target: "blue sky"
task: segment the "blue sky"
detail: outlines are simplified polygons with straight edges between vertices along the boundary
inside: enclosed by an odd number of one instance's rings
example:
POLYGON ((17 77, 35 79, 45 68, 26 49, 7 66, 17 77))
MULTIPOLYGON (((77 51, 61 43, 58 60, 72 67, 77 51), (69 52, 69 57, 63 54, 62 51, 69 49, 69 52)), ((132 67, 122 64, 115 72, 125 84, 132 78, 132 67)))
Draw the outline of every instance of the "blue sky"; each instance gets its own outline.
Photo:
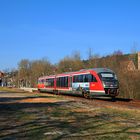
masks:
POLYGON ((88 49, 92 48, 93 53, 102 55, 106 55, 111 53, 116 50, 121 50, 125 53, 130 53, 134 45, 136 50, 140 50, 140 0, 0 0, 0 66, 0 70, 10 68, 16 68, 18 63, 22 59, 27 59, 32 60, 41 59, 46 56, 52 63, 56 63, 67 55, 71 55, 75 51, 80 51, 81 53, 82 59, 86 59, 88 55, 88 49))

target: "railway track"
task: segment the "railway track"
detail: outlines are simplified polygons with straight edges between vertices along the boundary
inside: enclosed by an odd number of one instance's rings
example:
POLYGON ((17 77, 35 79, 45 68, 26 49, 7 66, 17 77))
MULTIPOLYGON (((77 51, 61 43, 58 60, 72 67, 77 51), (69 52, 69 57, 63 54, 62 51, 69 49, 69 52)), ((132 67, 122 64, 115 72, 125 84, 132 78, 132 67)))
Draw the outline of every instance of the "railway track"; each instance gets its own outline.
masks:
MULTIPOLYGON (((140 100, 127 99, 121 98, 117 98, 114 100, 113 100, 109 98, 96 98, 86 99, 81 96, 75 96, 64 94, 59 94, 61 95, 56 95, 63 98, 67 100, 71 100, 76 102, 80 102, 84 104, 89 104, 94 106, 94 105, 98 106, 113 107, 123 108, 132 109, 136 109, 140 110, 140 100)), ((54 96, 54 94, 49 93, 45 93, 43 94, 48 94, 50 97, 50 95, 54 96)))
MULTIPOLYGON (((129 99, 121 98, 117 98, 114 100, 112 100, 112 99, 108 97, 107 99, 107 97, 103 98, 104 97, 98 98, 100 97, 96 98, 86 99, 83 97, 79 95, 75 95, 63 94, 58 94, 60 95, 56 95, 62 97, 65 99, 72 100, 76 102, 82 102, 84 105, 84 103, 94 105, 104 106, 109 107, 114 107, 125 108, 132 109, 136 109, 140 110, 140 100, 129 99)), ((54 94, 50 93, 43 93, 43 95, 49 94, 47 95, 51 96, 54 96, 54 94)), ((34 90, 35 93, 38 93, 37 90, 34 90)))

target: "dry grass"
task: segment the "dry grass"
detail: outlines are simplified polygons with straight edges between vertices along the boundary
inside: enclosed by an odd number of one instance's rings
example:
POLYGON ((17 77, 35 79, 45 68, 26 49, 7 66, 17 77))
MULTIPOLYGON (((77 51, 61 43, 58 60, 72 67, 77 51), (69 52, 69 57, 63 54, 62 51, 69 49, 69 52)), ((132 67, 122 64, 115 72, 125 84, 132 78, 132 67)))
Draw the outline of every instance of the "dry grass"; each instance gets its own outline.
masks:
POLYGON ((13 88, 9 87, 10 88, 6 87, 0 87, 0 91, 3 92, 7 91, 8 92, 19 92, 17 93, 21 92, 25 92, 22 90, 17 88, 13 88))

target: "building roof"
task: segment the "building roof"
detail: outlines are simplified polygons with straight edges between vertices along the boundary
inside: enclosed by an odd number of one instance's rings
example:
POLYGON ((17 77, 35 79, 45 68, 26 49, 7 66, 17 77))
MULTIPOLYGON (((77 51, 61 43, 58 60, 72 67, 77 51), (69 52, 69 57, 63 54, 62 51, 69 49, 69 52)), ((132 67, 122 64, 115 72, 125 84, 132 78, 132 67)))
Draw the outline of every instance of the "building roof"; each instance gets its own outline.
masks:
POLYGON ((0 78, 4 76, 4 74, 1 70, 0 73, 0 78))

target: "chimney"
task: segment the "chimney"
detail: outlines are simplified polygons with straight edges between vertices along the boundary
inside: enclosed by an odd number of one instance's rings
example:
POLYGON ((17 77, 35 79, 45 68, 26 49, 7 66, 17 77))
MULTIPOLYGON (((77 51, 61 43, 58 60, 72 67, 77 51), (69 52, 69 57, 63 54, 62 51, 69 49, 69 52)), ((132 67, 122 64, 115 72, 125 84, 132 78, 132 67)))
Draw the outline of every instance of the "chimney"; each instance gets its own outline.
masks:
POLYGON ((140 70, 140 52, 138 52, 138 70, 140 70))

